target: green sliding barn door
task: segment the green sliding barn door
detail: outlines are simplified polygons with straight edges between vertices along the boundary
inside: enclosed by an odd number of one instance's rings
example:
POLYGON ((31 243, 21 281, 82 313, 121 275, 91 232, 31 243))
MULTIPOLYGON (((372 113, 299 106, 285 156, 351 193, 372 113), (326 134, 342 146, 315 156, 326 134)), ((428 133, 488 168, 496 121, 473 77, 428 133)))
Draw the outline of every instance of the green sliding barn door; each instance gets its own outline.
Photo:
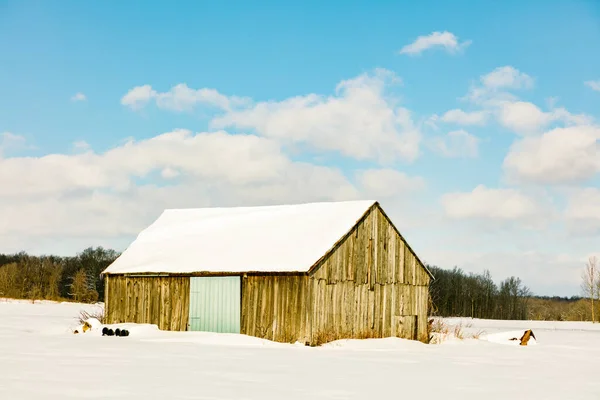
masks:
POLYGON ((222 333, 240 333, 241 279, 239 276, 228 276, 224 277, 190 277, 190 299, 189 330, 194 331, 219 332, 222 333))

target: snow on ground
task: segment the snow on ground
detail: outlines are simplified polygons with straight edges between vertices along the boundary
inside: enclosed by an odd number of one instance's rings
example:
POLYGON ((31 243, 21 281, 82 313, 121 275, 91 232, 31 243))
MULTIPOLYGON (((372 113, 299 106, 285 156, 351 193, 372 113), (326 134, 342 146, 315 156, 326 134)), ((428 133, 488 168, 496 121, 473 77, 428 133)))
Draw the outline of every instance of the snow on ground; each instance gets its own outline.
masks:
POLYGON ((241 335, 159 331, 152 325, 121 324, 110 327, 127 327, 130 337, 103 337, 99 330, 75 335, 69 330, 78 325, 75 318, 83 308, 94 310, 94 306, 66 303, 0 301, 0 399, 327 399, 385 399, 408 398, 453 400, 480 399, 596 399, 600 399, 600 382, 597 378, 600 365, 600 324, 560 322, 496 321, 461 319, 446 319, 449 324, 463 323, 465 332, 486 331, 478 340, 449 340, 440 345, 427 345, 417 342, 392 338, 367 340, 341 340, 318 348, 276 343, 241 335), (532 346, 507 346, 501 343, 512 332, 520 332, 532 328, 538 342, 532 346))

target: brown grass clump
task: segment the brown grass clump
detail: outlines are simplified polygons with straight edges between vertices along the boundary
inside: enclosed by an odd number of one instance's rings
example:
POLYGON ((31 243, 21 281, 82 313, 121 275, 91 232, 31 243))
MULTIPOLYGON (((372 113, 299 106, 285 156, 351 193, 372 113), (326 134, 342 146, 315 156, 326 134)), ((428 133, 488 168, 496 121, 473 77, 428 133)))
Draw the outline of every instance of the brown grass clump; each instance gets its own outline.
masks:
POLYGON ((464 334, 463 330, 462 323, 458 323, 460 324, 455 325, 453 329, 453 333, 454 337, 460 340, 464 340, 464 334))
POLYGON ((99 307, 93 311, 81 310, 79 314, 76 318, 80 324, 84 325, 86 320, 90 318, 94 318, 101 322, 103 324, 105 323, 105 319, 104 310, 102 307, 99 307))
POLYGON ((470 337, 474 339, 479 340, 482 335, 485 335, 486 332, 483 330, 478 330, 477 332, 470 334, 470 337))
POLYGON ((461 322, 453 326, 451 326, 441 318, 434 318, 429 321, 429 344, 439 344, 451 337, 453 337, 459 340, 470 339, 478 339, 486 332, 482 330, 479 330, 473 333, 466 333, 464 328, 469 329, 473 327, 473 323, 468 323, 465 325, 461 322))

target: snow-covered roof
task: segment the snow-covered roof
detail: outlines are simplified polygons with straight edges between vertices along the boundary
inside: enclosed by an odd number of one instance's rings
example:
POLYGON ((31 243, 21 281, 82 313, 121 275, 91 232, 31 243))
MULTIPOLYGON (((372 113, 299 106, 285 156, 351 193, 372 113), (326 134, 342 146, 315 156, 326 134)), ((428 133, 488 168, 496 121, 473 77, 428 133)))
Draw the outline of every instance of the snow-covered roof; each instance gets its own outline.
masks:
POLYGON ((128 273, 259 272, 306 272, 340 240, 376 202, 368 201, 327 202, 290 205, 247 207, 180 209, 165 210, 155 222, 139 234, 135 241, 103 273, 109 274, 128 273))

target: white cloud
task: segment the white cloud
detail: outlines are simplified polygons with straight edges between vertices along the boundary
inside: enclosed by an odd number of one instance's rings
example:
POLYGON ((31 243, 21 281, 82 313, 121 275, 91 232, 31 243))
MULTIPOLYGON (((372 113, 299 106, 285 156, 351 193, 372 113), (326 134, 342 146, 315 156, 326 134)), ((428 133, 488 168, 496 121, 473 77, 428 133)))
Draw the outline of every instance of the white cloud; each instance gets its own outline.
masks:
POLYGON ((11 133, 12 132, 4 132, 0 134, 0 158, 8 151, 14 149, 23 148, 26 144, 26 140, 24 136, 11 133))
POLYGON ((233 96, 226 96, 213 89, 207 88, 195 89, 189 88, 185 83, 181 83, 174 86, 167 92, 158 92, 149 85, 138 86, 133 88, 126 93, 121 100, 122 105, 138 110, 146 106, 152 101, 156 102, 157 107, 173 111, 191 111, 199 104, 216 107, 225 110, 230 110, 232 107, 249 104, 250 99, 233 96))
POLYGON ((524 227, 537 227, 546 222, 545 220, 551 212, 532 197, 524 194, 515 189, 497 189, 489 188, 484 185, 479 185, 470 192, 454 192, 443 195, 441 199, 441 203, 446 215, 452 219, 476 220, 494 222, 515 222, 524 227))
POLYGON ((77 93, 71 97, 71 101, 78 102, 86 101, 87 99, 86 95, 80 92, 77 93))
POLYGON ((600 91, 600 80, 592 81, 591 79, 590 81, 586 81, 585 84, 587 86, 593 90, 596 91, 600 91))
POLYGON ((0 145, 7 146, 26 143, 25 142, 26 140, 24 136, 15 134, 7 131, 6 131, 1 134, 0 135, 0 145))
POLYGON ((366 74, 338 83, 335 96, 326 96, 311 94, 291 98, 281 101, 260 102, 249 108, 237 111, 228 112, 214 119, 210 125, 217 128, 235 127, 241 129, 251 129, 263 136, 275 139, 284 144, 306 145, 314 150, 326 152, 338 152, 345 156, 361 160, 376 160, 382 163, 390 163, 397 160, 413 161, 418 157, 421 134, 407 109, 396 106, 397 100, 392 96, 386 95, 386 89, 399 82, 399 78, 388 70, 377 70, 372 74, 366 74))
POLYGON ((569 112, 563 108, 556 108, 546 112, 542 111, 539 107, 529 102, 517 101, 515 102, 507 102, 502 104, 498 112, 498 119, 501 124, 519 134, 529 134, 540 133, 540 130, 555 122, 561 122, 567 125, 587 125, 593 123, 593 118, 582 114, 576 115, 569 112))
POLYGON ((165 167, 167 168, 162 169, 161 174, 162 177, 166 179, 172 179, 177 177, 181 175, 180 174, 179 170, 169 167, 165 167))
POLYGON ((545 113, 539 109, 536 105, 528 102, 516 101, 518 102, 509 102, 500 107, 498 118, 501 123, 506 127, 518 133, 534 133, 548 124, 552 121, 552 115, 549 113, 545 113))
POLYGON ((134 235, 157 216, 166 207, 195 207, 213 205, 268 204, 322 200, 337 200, 359 198, 359 191, 338 169, 291 161, 272 140, 251 135, 232 135, 225 132, 197 133, 179 130, 136 142, 131 141, 103 153, 88 152, 81 154, 54 154, 38 157, 0 159, 0 243, 19 243, 27 251, 39 241, 35 238, 62 238, 69 237, 114 238, 123 235, 134 235))
POLYGON ((77 151, 86 151, 90 149, 92 147, 86 141, 82 140, 81 140, 73 143, 73 148, 77 151))
POLYGON ((0 161, 0 196, 33 195, 48 195, 70 191, 100 189, 119 189, 124 190, 131 186, 133 177, 145 177, 152 173, 169 167, 179 169, 196 178, 222 180, 234 183, 258 183, 277 175, 277 169, 285 169, 289 161, 281 152, 278 145, 270 140, 251 135, 230 135, 225 132, 201 133, 195 135, 186 130, 178 130, 137 142, 130 141, 121 146, 100 154, 89 152, 74 155, 52 154, 37 158, 8 158, 0 161))
POLYGON ((520 182, 526 182, 542 184, 563 184, 578 183, 591 178, 600 171, 600 146, 599 142, 600 136, 600 128, 591 126, 575 126, 564 128, 557 128, 536 137, 527 137, 514 143, 504 161, 503 167, 510 180, 520 182))
POLYGON ((534 84, 534 79, 528 75, 511 66, 503 66, 495 69, 489 73, 480 77, 478 84, 471 87, 468 93, 463 99, 479 105, 490 107, 496 107, 508 101, 516 101, 516 97, 509 91, 531 89, 534 84))
POLYGON ((448 123, 452 123, 460 125, 484 125, 487 121, 489 114, 487 111, 466 112, 460 109, 452 109, 443 114, 441 118, 442 121, 448 123))
POLYGON ((432 138, 429 144, 432 150, 445 157, 454 158, 473 158, 478 156, 479 139, 475 136, 470 134, 464 130, 450 131, 446 136, 440 136, 432 138))
POLYGON ((142 86, 137 86, 130 90, 122 97, 121 102, 122 105, 127 106, 135 110, 145 107, 150 101, 157 96, 157 92, 149 85, 144 85, 142 86))
POLYGON ((565 108, 562 107, 558 108, 554 108, 549 112, 552 117, 552 121, 560 121, 567 125, 571 126, 576 125, 592 125, 595 121, 594 117, 584 114, 573 114, 568 111, 565 108))
POLYGON ((191 89, 184 84, 175 85, 169 92, 159 93, 148 85, 134 87, 120 100, 123 105, 138 110, 153 102, 160 108, 176 111, 190 111, 200 104, 213 106, 221 110, 211 120, 211 127, 216 129, 235 128, 254 131, 259 135, 273 139, 284 145, 307 148, 320 153, 336 152, 345 156, 361 160, 375 160, 385 165, 400 160, 411 162, 418 158, 421 135, 418 125, 414 123, 410 111, 398 105, 398 98, 390 93, 392 88, 401 83, 401 79, 389 70, 377 69, 370 73, 366 73, 351 79, 341 81, 336 87, 335 94, 328 96, 313 94, 298 96, 279 101, 269 101, 253 103, 251 99, 225 96, 213 89, 191 89))
POLYGON ((361 191, 365 196, 377 199, 390 198, 417 191, 425 188, 425 181, 420 177, 412 177, 400 171, 392 169, 368 169, 356 172, 356 180, 361 191))
POLYGON ((559 97, 557 96, 551 96, 546 99, 546 103, 549 108, 555 108, 559 100, 559 97))
POLYGON ((447 31, 442 32, 437 31, 425 36, 420 36, 412 43, 404 46, 399 52, 401 54, 415 55, 420 54, 426 50, 436 47, 442 47, 449 53, 453 54, 469 46, 473 42, 469 40, 459 43, 458 37, 452 33, 447 31))
POLYGON ((491 72, 481 77, 481 81, 483 85, 489 88, 496 89, 504 88, 509 89, 529 89, 533 87, 534 82, 533 78, 511 66, 503 66, 495 69, 491 72))
POLYGON ((570 231, 579 234, 600 234, 600 188, 582 188, 574 191, 569 197, 565 215, 570 231))
POLYGON ((586 114, 573 114, 562 107, 555 108, 557 98, 548 99, 550 111, 544 111, 531 102, 521 101, 513 92, 520 90, 531 89, 534 85, 534 79, 530 76, 511 66, 503 66, 495 69, 489 73, 481 76, 477 85, 473 85, 463 99, 484 108, 477 117, 462 113, 461 110, 451 110, 452 114, 447 117, 451 120, 480 121, 485 116, 493 115, 500 124, 520 135, 540 134, 543 130, 553 125, 561 124, 565 126, 582 125, 590 125, 594 119, 586 114))

